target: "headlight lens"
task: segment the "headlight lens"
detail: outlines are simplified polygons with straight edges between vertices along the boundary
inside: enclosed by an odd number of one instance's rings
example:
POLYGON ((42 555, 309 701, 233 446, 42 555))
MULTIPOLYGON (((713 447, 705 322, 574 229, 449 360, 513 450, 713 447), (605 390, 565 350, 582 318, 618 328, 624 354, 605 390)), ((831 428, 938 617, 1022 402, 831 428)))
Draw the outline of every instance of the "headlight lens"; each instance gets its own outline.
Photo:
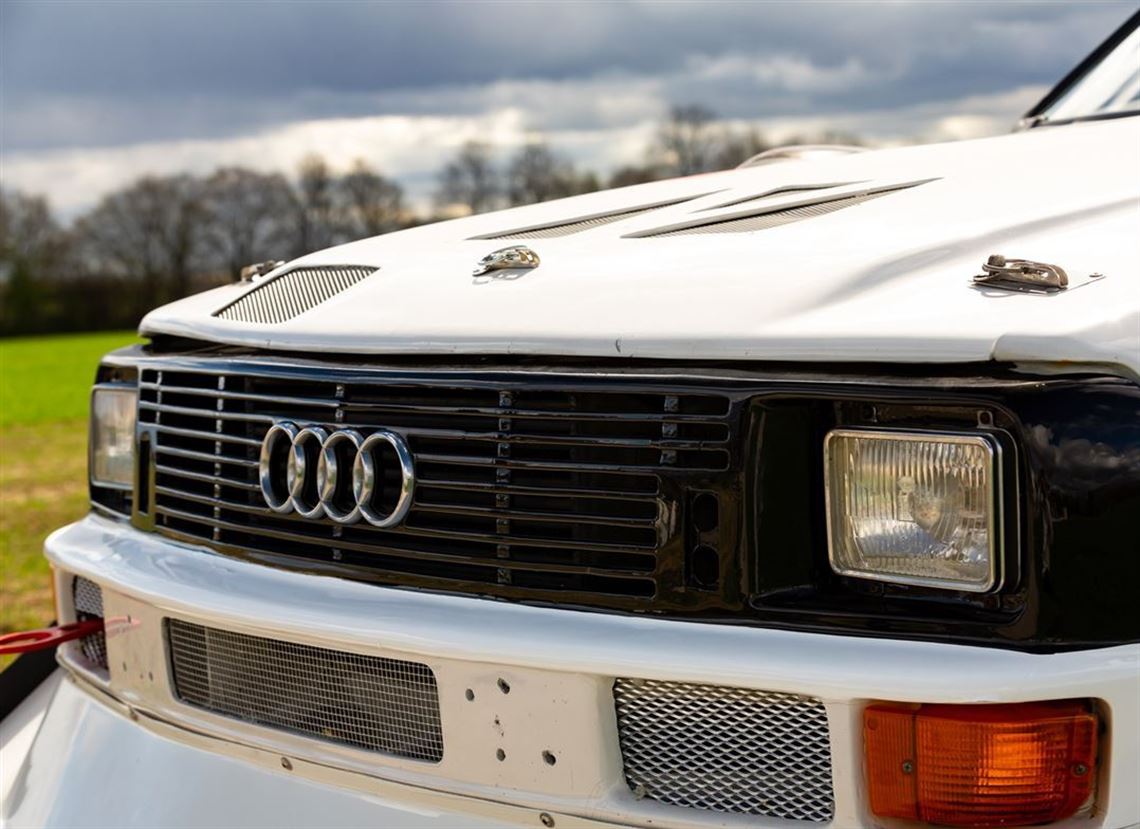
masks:
POLYGON ((853 430, 833 430, 825 441, 825 470, 830 561, 836 573, 877 580, 981 592, 996 586, 998 569, 996 507, 1000 474, 995 447, 986 436, 853 430))
POLYGON ((137 390, 132 388, 112 387, 95 387, 92 396, 91 405, 89 474, 92 484, 120 488, 131 488, 133 484, 137 390))

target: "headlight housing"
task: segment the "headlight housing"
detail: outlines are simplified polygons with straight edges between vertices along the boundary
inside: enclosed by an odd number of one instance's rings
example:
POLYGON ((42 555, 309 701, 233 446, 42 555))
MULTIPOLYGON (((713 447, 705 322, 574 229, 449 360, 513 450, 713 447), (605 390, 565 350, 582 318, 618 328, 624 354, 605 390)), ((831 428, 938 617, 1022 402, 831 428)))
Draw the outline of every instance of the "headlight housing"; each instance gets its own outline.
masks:
POLYGON ((119 384, 97 385, 92 391, 89 442, 89 478, 92 486, 129 490, 133 487, 136 413, 138 396, 136 388, 119 384))
POLYGON ((843 576, 983 593, 996 587, 1000 579, 1000 532, 998 508, 1001 479, 1000 448, 985 435, 841 429, 830 431, 825 440, 825 483, 830 562, 833 570, 843 576))

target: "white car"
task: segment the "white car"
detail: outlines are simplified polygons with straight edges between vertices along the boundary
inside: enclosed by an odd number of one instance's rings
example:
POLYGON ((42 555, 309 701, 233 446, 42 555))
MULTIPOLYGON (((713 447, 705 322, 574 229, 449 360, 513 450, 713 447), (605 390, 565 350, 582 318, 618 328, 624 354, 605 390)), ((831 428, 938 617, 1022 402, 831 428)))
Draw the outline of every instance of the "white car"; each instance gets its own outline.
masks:
POLYGON ((92 395, 91 514, 48 538, 60 621, 85 635, 60 646, 48 675, 2 720, 2 807, 5 826, 715 827, 1138 826, 1140 812, 1140 15, 1069 75, 1009 136, 857 153, 829 147, 768 153, 735 170, 599 193, 407 230, 313 254, 154 311, 141 324, 150 344, 107 355, 92 395))

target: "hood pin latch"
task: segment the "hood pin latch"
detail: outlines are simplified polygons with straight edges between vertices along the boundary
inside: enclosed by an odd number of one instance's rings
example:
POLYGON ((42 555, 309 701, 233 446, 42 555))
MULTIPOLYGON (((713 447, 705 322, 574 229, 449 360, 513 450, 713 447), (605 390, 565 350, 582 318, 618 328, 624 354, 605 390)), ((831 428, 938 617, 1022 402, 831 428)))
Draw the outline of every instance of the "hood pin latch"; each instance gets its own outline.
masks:
POLYGON ((975 285, 984 285, 996 288, 1015 291, 1053 293, 1065 290, 1068 286, 1068 277, 1064 269, 1055 265, 1023 259, 1009 259, 999 254, 994 254, 982 265, 983 273, 974 276, 973 281, 975 285))

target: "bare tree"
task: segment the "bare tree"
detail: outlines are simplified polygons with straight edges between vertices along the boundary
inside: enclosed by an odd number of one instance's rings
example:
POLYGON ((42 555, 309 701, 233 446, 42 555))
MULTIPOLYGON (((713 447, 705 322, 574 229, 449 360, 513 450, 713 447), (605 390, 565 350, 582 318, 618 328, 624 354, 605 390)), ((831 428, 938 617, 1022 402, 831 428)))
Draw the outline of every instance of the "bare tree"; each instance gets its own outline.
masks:
POLYGON ((43 323, 60 311, 47 279, 66 269, 62 267, 68 248, 66 235, 55 221, 44 198, 0 190, 0 331, 10 334, 32 332, 40 329, 43 323))
POLYGON ((61 231, 53 216, 45 199, 39 196, 30 196, 17 192, 0 190, 0 261, 9 267, 18 262, 42 260, 49 256, 53 246, 59 242, 61 231))
POLYGON ((609 188, 625 187, 659 180, 667 177, 667 173, 654 163, 641 166, 631 165, 619 168, 612 173, 608 182, 609 188))
POLYGON ((726 129, 722 132, 715 154, 713 164, 713 169, 730 169, 738 166, 745 161, 773 146, 760 131, 754 128, 738 131, 726 129))
POLYGON ((320 155, 310 154, 303 159, 299 165, 294 200, 294 217, 295 231, 292 255, 298 256, 333 245, 338 234, 334 219, 335 180, 325 160, 320 155))
POLYGON ((440 175, 439 188, 436 199, 440 206, 455 204, 466 205, 473 214, 493 209, 499 198, 501 190, 497 172, 494 165, 490 146, 481 142, 469 141, 463 145, 456 157, 444 167, 440 175))
POLYGON ((362 238, 386 233, 399 228, 405 223, 403 200, 403 189, 395 182, 374 171, 361 159, 357 159, 349 173, 339 179, 338 186, 345 216, 343 221, 351 238, 362 238))
POLYGON ((716 118, 715 113, 700 105, 682 105, 672 107, 668 118, 658 131, 656 149, 663 163, 676 175, 686 176, 712 169, 716 140, 712 125, 716 118))
POLYGON ((215 265, 227 271, 232 279, 237 280, 244 266, 265 260, 281 258, 289 253, 289 214, 293 197, 287 182, 281 174, 264 174, 244 168, 230 167, 216 170, 204 183, 206 215, 206 236, 215 265))
POLYGON ((193 274, 201 263, 205 223, 205 210, 201 180, 185 175, 164 177, 145 176, 125 189, 107 196, 77 223, 77 232, 85 247, 88 260, 96 270, 138 280, 142 283, 142 294, 153 303, 165 296, 180 297, 189 293, 193 274))
POLYGON ((866 146, 863 139, 847 131, 835 129, 827 129, 815 134, 799 134, 791 136, 780 143, 784 145, 812 144, 858 146, 866 146))
POLYGON ((542 202, 575 194, 579 189, 579 178, 571 163, 553 152, 547 144, 540 142, 532 142, 523 146, 512 158, 507 169, 507 197, 512 206, 542 202))

